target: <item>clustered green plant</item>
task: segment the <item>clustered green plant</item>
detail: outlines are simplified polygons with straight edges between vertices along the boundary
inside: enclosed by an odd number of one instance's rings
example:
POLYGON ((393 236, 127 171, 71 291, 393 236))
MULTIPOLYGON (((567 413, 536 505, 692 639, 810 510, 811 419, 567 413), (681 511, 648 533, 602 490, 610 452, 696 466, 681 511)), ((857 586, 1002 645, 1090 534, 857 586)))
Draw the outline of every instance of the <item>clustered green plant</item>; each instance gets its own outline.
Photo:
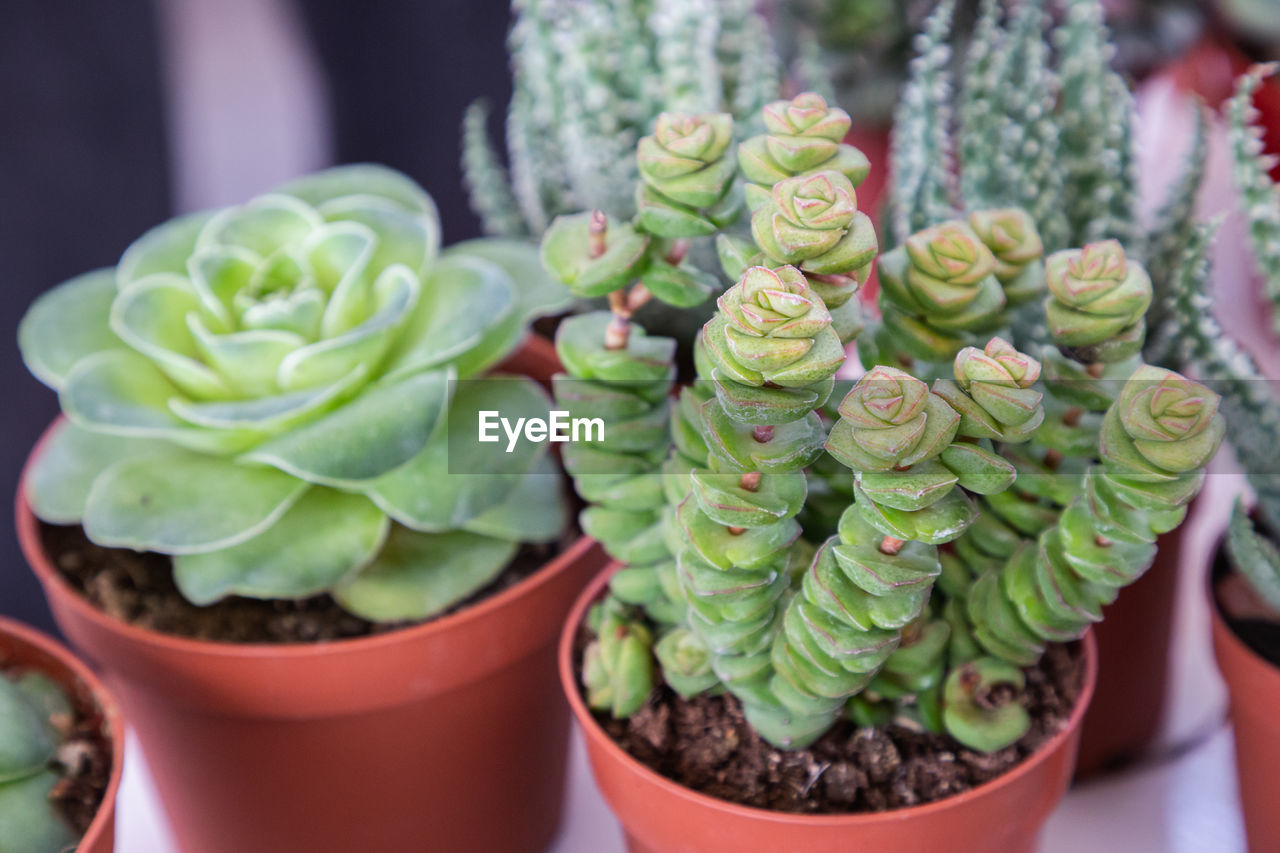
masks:
MULTIPOLYGON (((584 500, 583 524, 624 567, 588 620, 596 636, 585 652, 583 677, 591 706, 624 717, 642 707, 658 674, 680 695, 727 690, 762 737, 787 749, 810 744, 844 715, 865 726, 904 716, 979 750, 995 750, 1020 738, 1030 724, 1017 692, 1047 643, 1076 639, 1153 560, 1156 536, 1179 524, 1224 431, 1214 392, 1140 359, 1152 285, 1144 268, 1113 238, 1075 249, 1046 243, 1034 216, 1003 195, 999 206, 959 208, 936 164, 913 163, 916 192, 896 202, 903 244, 879 256, 881 320, 862 333, 867 371, 844 396, 833 393, 845 350, 866 324, 854 297, 879 252, 877 235, 856 199, 866 160, 840 141, 850 117, 807 93, 764 107, 761 134, 740 142, 735 153, 752 240, 733 231, 726 199, 734 152, 708 142, 726 137, 727 115, 664 115, 637 148, 642 194, 654 193, 665 215, 616 225, 600 211, 562 217, 542 242, 546 268, 581 295, 609 295, 611 310, 566 323, 556 340, 567 373, 556 382, 560 402, 602 414, 620 429, 565 455, 584 500), (639 303, 663 293, 647 284, 652 268, 680 273, 682 298, 708 279, 690 269, 690 242, 711 235, 730 285, 697 339, 697 381, 670 400, 672 345, 645 334, 631 315, 639 303), (1048 344, 1033 356, 1005 336, 1038 303, 1048 344), (802 515, 810 490, 820 495, 825 511, 802 515), (706 191, 696 199, 674 193, 688 183, 706 191), (653 174, 655 144, 671 152, 653 174)), ((943 33, 951 5, 945 2, 929 21, 931 34, 943 33)), ((927 119, 914 125, 925 137, 947 129, 927 119)), ((899 133, 898 152, 927 147, 899 133)))
POLYGON ((570 295, 541 272, 534 248, 514 240, 472 240, 440 252, 437 212, 429 195, 402 174, 375 166, 350 166, 298 179, 243 205, 181 217, 148 232, 130 247, 116 266, 76 277, 39 298, 18 331, 23 358, 35 376, 58 392, 65 419, 55 426, 30 472, 26 494, 37 516, 52 524, 80 524, 96 544, 171 555, 177 587, 190 602, 207 605, 228 595, 294 599, 329 592, 349 611, 374 621, 420 619, 440 612, 492 581, 523 543, 557 539, 566 519, 545 447, 523 442, 515 453, 492 454, 479 477, 475 445, 451 447, 449 434, 473 435, 480 410, 499 410, 508 416, 545 417, 551 401, 532 379, 459 383, 496 365, 522 341, 532 317, 563 308, 570 295))
POLYGON ((77 835, 59 813, 52 793, 66 774, 65 762, 74 759, 59 754, 74 721, 72 705, 62 688, 38 672, 25 672, 20 674, 0 673, 0 850, 16 853, 58 853, 75 848, 77 835))

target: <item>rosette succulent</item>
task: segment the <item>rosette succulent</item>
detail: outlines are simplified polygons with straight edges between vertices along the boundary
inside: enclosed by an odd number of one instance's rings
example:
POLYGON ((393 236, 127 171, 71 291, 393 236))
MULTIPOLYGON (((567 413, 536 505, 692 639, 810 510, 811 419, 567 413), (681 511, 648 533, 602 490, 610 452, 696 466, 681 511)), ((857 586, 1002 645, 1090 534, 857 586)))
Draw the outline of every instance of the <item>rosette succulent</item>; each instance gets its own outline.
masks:
POLYGON ((1014 307, 1031 302, 1042 294, 1045 288, 1045 269, 1039 261, 1044 257, 1044 247, 1034 221, 1029 214, 1019 208, 1004 208, 971 212, 968 218, 969 225, 997 259, 994 274, 1004 290, 1007 304, 1014 307))
POLYGON ((881 256, 878 266, 881 289, 880 304, 884 325, 898 347, 911 357, 929 361, 948 361, 966 344, 969 334, 989 331, 999 323, 1007 299, 995 274, 999 266, 994 253, 966 222, 951 220, 910 235, 902 246, 881 256))
POLYGON ((1013 345, 996 336, 982 350, 968 346, 958 354, 954 363, 955 384, 945 380, 936 381, 932 389, 951 404, 961 416, 960 434, 975 438, 996 440, 1005 443, 1025 442, 1044 421, 1043 394, 1033 387, 1040 377, 1041 367, 1038 361, 1016 350, 1013 345))
POLYGON ((696 115, 663 112, 656 121, 654 133, 641 139, 637 149, 638 169, 641 181, 637 186, 636 205, 639 223, 648 233, 661 237, 709 236, 736 216, 739 198, 731 193, 736 165, 731 149, 733 121, 730 115, 723 113, 696 115))
POLYGON ((0 849, 9 853, 59 853, 76 848, 77 835, 59 813, 52 799, 53 792, 66 773, 58 755, 73 722, 73 709, 63 689, 42 675, 32 672, 14 676, 0 672, 0 849))
POLYGON ((768 200, 773 186, 785 178, 825 170, 840 172, 855 187, 865 179, 870 169, 869 161, 860 150, 843 142, 851 127, 851 119, 845 111, 828 105, 825 99, 816 93, 805 92, 790 100, 774 101, 765 106, 761 114, 766 132, 745 141, 738 147, 748 206, 753 210, 768 200))
POLYGON ((752 234, 769 259, 780 263, 795 264, 806 273, 821 275, 844 275, 862 282, 877 250, 877 240, 869 217, 858 209, 854 187, 844 175, 835 171, 826 170, 812 174, 786 179, 774 185, 769 201, 757 208, 752 217, 752 234))
POLYGON ((451 446, 450 437, 473 436, 479 409, 545 416, 550 400, 530 380, 458 383, 496 364, 520 343, 531 317, 566 304, 564 288, 538 274, 535 250, 513 241, 472 241, 439 253, 437 215, 430 197, 405 176, 379 167, 354 165, 302 178, 238 207, 181 217, 148 232, 128 249, 117 266, 72 279, 36 301, 22 322, 19 345, 31 372, 58 392, 67 421, 57 425, 30 473, 27 494, 37 515, 50 523, 78 523, 100 545, 160 552, 173 557, 174 577, 183 595, 200 605, 234 594, 265 598, 296 598, 330 592, 349 610, 374 620, 420 618, 439 612, 492 580, 523 542, 554 540, 564 524, 560 501, 544 497, 554 481, 546 455, 531 445, 483 466, 475 460, 480 448, 451 446))
POLYGON ((583 680, 587 688, 589 705, 594 708, 609 711, 616 719, 630 716, 642 706, 653 687, 652 635, 648 627, 630 615, 626 606, 616 599, 611 598, 594 606, 588 616, 588 626, 596 636, 583 652, 583 680))
POLYGON ((1129 259, 1118 241, 1109 240, 1087 245, 1083 249, 1058 251, 1047 259, 1046 270, 1049 295, 1045 303, 1045 317, 1054 343, 1084 362, 1116 362, 1131 357, 1140 351, 1145 335, 1144 315, 1152 300, 1151 280, 1141 265, 1129 259))

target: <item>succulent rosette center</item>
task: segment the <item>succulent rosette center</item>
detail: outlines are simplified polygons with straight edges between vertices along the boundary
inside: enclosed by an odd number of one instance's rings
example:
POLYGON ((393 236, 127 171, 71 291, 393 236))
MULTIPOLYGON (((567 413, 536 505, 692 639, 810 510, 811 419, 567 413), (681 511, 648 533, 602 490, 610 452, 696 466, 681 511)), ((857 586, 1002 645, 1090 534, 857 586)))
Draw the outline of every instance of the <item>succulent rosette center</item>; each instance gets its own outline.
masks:
MULTIPOLYGON (((1004 208, 973 212, 969 218, 969 224, 982 241, 993 253, 1002 267, 1017 268, 1043 256, 1043 244, 1033 221, 1027 212, 1019 208, 1004 208)), ((1010 270, 997 268, 997 273, 1003 275, 1010 270)))
POLYGON ((769 202, 758 208, 752 216, 752 234, 765 254, 781 263, 798 264, 804 271, 822 274, 835 273, 857 277, 874 257, 878 244, 869 219, 858 210, 855 189, 846 176, 832 169, 781 180, 773 186, 769 202))
POLYGON ((1134 446, 1146 459, 1167 470, 1180 473, 1198 468, 1206 462, 1216 448, 1222 433, 1222 419, 1219 411, 1220 397, 1208 388, 1166 369, 1145 365, 1136 371, 1126 384, 1117 403, 1120 423, 1134 446))
POLYGON ((861 378, 839 406, 839 415, 850 425, 860 448, 885 463, 888 467, 909 465, 940 452, 954 434, 954 427, 938 447, 920 447, 929 420, 931 395, 927 385, 904 371, 886 366, 876 366, 861 378))
POLYGON ((913 283, 925 290, 939 283, 952 286, 959 293, 966 289, 975 290, 978 283, 995 271, 995 257, 970 228, 959 222, 948 222, 914 233, 905 242, 906 251, 912 265, 910 276, 913 283))
POLYGON ((1144 328, 1143 317, 1152 299, 1151 280, 1141 265, 1127 259, 1121 245, 1114 239, 1088 245, 1081 249, 1056 252, 1047 259, 1046 268, 1050 296, 1046 302, 1046 319, 1055 342, 1065 347, 1087 347, 1122 340, 1127 344, 1112 355, 1098 354, 1098 360, 1118 360, 1131 354, 1140 344, 1144 328))

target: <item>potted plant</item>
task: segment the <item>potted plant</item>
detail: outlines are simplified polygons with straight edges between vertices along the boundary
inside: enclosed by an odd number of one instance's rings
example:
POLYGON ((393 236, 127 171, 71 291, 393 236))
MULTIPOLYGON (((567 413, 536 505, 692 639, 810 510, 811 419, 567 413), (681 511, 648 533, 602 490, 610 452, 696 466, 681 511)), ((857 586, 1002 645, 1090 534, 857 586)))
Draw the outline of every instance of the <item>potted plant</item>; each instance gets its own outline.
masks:
MULTIPOLYGON (((732 116, 665 114, 637 147, 637 217, 621 223, 598 211, 560 217, 543 237, 543 263, 578 295, 607 296, 612 310, 564 322, 555 343, 566 370, 554 387, 565 408, 606 416, 604 436, 565 449, 565 462, 585 502, 582 524, 621 565, 582 596, 561 639, 561 681, 584 732, 597 780, 636 850, 845 849, 852 842, 890 849, 1027 850, 1067 784, 1096 665, 1086 628, 1153 562, 1156 538, 1179 525, 1225 430, 1214 392, 1140 358, 1153 287, 1147 272, 1114 238, 1046 254, 1035 218, 1020 207, 956 208, 936 122, 919 140, 903 139, 892 220, 904 243, 884 253, 854 189, 867 173, 866 157, 842 143, 851 119, 811 92, 762 110, 763 131, 735 146, 732 116), (691 241, 713 236, 728 288, 697 339, 698 380, 670 401, 673 341, 648 335, 632 315, 650 297, 680 305, 704 299, 715 277, 692 262, 691 241), (1032 306, 1041 309, 1049 343, 1031 355, 997 334, 1032 306), (855 294, 875 263, 880 277, 879 321, 861 319, 855 294), (868 369, 848 391, 834 384, 854 337, 868 369), (729 231, 741 207, 751 238, 729 231)), ((945 33, 952 6, 943 3, 930 19, 908 102, 944 96, 945 33)))
POLYGON ((31 456, 17 503, 20 540, 65 634, 100 665, 139 734, 177 837, 187 851, 410 849, 426 842, 450 849, 533 850, 553 837, 558 819, 567 721, 552 683, 555 630, 577 591, 600 563, 591 542, 571 537, 559 474, 546 445, 521 441, 511 452, 475 441, 478 411, 496 410, 509 417, 546 417, 554 356, 537 347, 517 351, 532 317, 563 307, 569 294, 540 273, 533 249, 512 240, 475 240, 438 252, 438 218, 430 197, 404 175, 377 166, 349 166, 298 179, 243 205, 174 219, 139 238, 114 268, 89 273, 52 290, 32 306, 19 329, 22 355, 35 375, 58 391, 63 413, 31 456), (495 778, 506 784, 504 821, 491 821, 485 793, 495 778))
MULTIPOLYGON (((1210 327, 1202 331, 1205 339, 1226 341, 1216 350, 1201 349, 1222 379, 1223 404, 1234 424, 1229 440, 1257 496, 1253 519, 1238 500, 1225 539, 1218 549, 1207 582, 1215 655, 1229 692, 1241 800, 1249 849, 1266 850, 1280 845, 1280 822, 1274 814, 1270 769, 1280 757, 1280 726, 1274 712, 1280 697, 1280 654, 1276 653, 1280 629, 1280 557, 1275 530, 1280 514, 1280 496, 1274 474, 1275 442, 1280 439, 1280 403, 1245 355, 1220 330, 1210 327)), ((1273 68, 1259 65, 1238 80, 1234 96, 1226 106, 1237 178, 1242 188, 1242 200, 1260 268, 1274 280, 1279 253, 1275 244, 1280 221, 1280 192, 1267 174, 1271 161, 1264 151, 1256 112, 1249 106, 1252 93, 1273 68)))
POLYGON ((19 623, 0 617, 0 756, 0 846, 16 853, 61 853, 72 850, 82 853, 109 853, 113 850, 115 800, 121 776, 124 745, 124 724, 112 698, 89 670, 58 643, 19 623))
MULTIPOLYGON (((1185 155, 1177 180, 1164 192, 1148 225, 1139 217, 1139 189, 1133 154, 1134 106, 1123 77, 1111 68, 1116 52, 1098 1, 1072 0, 1049 27, 1044 2, 1011 4, 990 0, 979 4, 977 18, 958 35, 935 15, 928 41, 935 52, 947 41, 961 55, 959 81, 953 81, 947 57, 923 51, 913 64, 911 80, 895 115, 891 197, 902 199, 921 194, 927 203, 956 192, 966 209, 1019 206, 1033 217, 1047 253, 1108 238, 1120 241, 1127 256, 1144 264, 1154 290, 1143 357, 1148 363, 1186 373, 1191 369, 1178 344, 1177 330, 1184 318, 1170 316, 1166 308, 1195 224, 1194 211, 1204 167, 1207 134, 1201 122, 1185 155)), ((1093 773, 1139 756, 1158 734, 1165 703, 1173 607, 1178 581, 1179 529, 1162 536, 1155 567, 1107 608, 1108 618, 1098 626, 1099 680, 1082 735, 1077 775, 1093 773)), ((1042 316, 1035 308, 1014 311, 1008 329, 1012 342, 1025 352, 1044 342, 1042 316)), ((901 204, 892 207, 886 225, 899 240, 924 224, 918 216, 908 221, 901 204)))

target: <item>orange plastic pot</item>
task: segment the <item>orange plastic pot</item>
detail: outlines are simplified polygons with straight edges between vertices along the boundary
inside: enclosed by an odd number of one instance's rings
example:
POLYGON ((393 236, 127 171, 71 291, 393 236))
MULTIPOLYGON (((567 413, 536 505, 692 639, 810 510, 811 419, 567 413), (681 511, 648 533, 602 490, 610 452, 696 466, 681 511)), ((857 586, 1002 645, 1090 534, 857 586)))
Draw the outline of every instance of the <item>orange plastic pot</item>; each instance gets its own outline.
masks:
POLYGON ((1091 635, 1085 635, 1085 684, 1066 728, 1013 770, 970 791, 933 803, 881 813, 846 815, 799 815, 740 806, 693 791, 656 773, 627 754, 598 725, 581 697, 574 670, 573 652, 575 636, 590 604, 601 596, 611 571, 601 575, 579 598, 561 635, 559 658, 561 684, 586 741, 588 755, 597 785, 622 825, 630 853, 746 853, 801 850, 807 853, 847 853, 852 850, 899 853, 935 850, 951 853, 1030 853, 1035 850, 1041 828, 1066 791, 1071 778, 1082 719, 1092 693, 1097 671, 1096 647, 1091 635))
POLYGON ((1167 689, 1171 667, 1172 629, 1180 574, 1179 559, 1185 525, 1159 537, 1155 562, 1137 582, 1122 591, 1116 601, 1104 609, 1104 619, 1093 628, 1098 648, 1098 681, 1084 720, 1075 778, 1079 780, 1131 763, 1147 751, 1159 734, 1167 706, 1167 689))
MULTIPOLYGON (((521 583, 464 610, 422 625, 370 637, 313 644, 263 645, 197 641, 140 629, 108 616, 75 592, 52 567, 38 536, 37 523, 20 491, 16 510, 20 541, 64 634, 98 664, 136 730, 179 845, 185 853, 355 853, 359 851, 541 851, 557 833, 563 796, 569 719, 555 684, 555 639, 569 607, 582 587, 605 563, 602 550, 585 537, 521 583)), ((550 346, 538 338, 504 367, 545 381, 558 365, 550 346)))
POLYGON ((77 853, 113 853, 114 843, 116 798, 122 774, 124 746, 124 728, 121 715, 114 700, 94 674, 65 648, 52 639, 18 622, 0 616, 0 663, 26 670, 38 671, 59 684, 71 699, 79 713, 91 715, 111 746, 111 769, 108 786, 98 811, 76 849, 77 853))
POLYGON ((1210 606, 1214 652, 1221 673, 1227 684, 1230 702, 1230 717, 1234 732, 1239 791, 1249 849, 1253 851, 1280 851, 1280 813, 1275 806, 1280 800, 1280 782, 1275 771, 1280 762, 1280 669, 1257 654, 1239 639, 1223 617, 1213 590, 1213 575, 1211 571, 1207 591, 1210 606))

